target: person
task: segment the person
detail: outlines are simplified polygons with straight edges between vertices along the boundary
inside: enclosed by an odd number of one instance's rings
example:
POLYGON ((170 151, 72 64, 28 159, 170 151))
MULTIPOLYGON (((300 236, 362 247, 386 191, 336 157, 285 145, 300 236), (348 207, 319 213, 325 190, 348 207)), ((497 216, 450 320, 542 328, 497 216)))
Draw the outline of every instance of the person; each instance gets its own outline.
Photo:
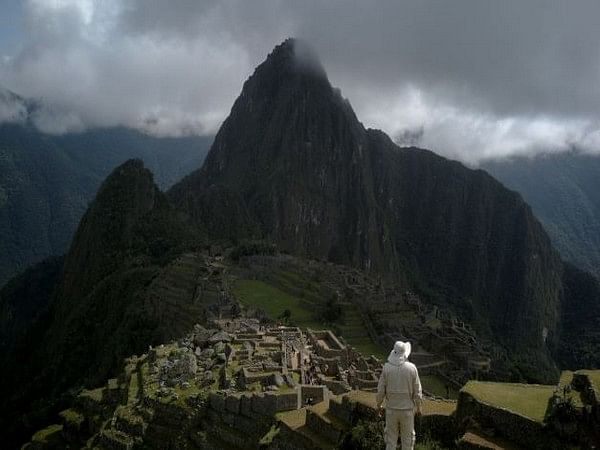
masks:
POLYGON ((386 419, 385 430, 385 436, 386 450, 396 450, 399 430, 403 450, 413 450, 415 442, 414 419, 415 413, 420 416, 422 403, 422 392, 420 380, 416 366, 407 360, 411 350, 410 342, 397 341, 392 349, 384 366, 379 380, 376 400, 378 410, 383 412, 383 403, 385 399, 385 415, 386 419))

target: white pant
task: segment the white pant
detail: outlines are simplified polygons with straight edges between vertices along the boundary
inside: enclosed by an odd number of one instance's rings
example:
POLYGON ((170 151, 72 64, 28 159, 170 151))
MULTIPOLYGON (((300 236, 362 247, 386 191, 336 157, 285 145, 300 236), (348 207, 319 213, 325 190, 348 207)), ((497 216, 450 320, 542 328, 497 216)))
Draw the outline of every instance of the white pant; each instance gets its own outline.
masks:
POLYGON ((408 410, 386 409, 386 417, 385 434, 386 450, 397 450, 398 434, 400 430, 400 437, 401 435, 402 450, 413 450, 415 442, 414 419, 414 412, 412 409, 408 410))

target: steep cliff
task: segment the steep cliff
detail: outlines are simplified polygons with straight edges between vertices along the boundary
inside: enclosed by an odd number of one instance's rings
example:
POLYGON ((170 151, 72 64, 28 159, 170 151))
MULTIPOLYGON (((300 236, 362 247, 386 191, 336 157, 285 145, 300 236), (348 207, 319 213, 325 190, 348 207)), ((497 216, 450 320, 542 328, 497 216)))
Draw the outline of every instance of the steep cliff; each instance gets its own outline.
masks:
POLYGON ((539 218, 552 240, 555 247, 560 251, 562 258, 582 269, 590 272, 598 277, 600 273, 600 155, 586 154, 576 149, 569 152, 554 154, 542 154, 532 158, 526 157, 483 162, 482 167, 507 186, 519 192, 532 207, 535 215, 539 218))

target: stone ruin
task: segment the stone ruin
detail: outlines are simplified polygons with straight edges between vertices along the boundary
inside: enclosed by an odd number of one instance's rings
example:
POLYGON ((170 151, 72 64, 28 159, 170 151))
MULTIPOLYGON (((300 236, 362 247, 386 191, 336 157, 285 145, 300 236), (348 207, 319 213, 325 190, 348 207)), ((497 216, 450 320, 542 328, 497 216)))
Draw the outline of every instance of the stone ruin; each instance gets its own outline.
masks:
POLYGON ((358 311, 366 333, 372 341, 384 349, 391 349, 395 340, 407 340, 413 344, 412 360, 424 375, 435 375, 457 391, 467 380, 475 378, 503 379, 509 375, 499 371, 506 355, 492 343, 479 337, 468 324, 460 320, 451 312, 426 303, 415 293, 398 284, 369 275, 359 270, 330 263, 302 260, 289 255, 266 256, 248 256, 242 261, 254 278, 268 280, 272 273, 278 271, 288 271, 298 274, 304 279, 317 281, 324 299, 336 294, 343 304, 352 304, 358 311))
POLYGON ((61 413, 62 424, 37 433, 25 448, 51 448, 50 441, 58 436, 63 445, 97 448, 133 449, 141 446, 165 448, 160 443, 169 442, 170 448, 220 448, 224 435, 230 436, 228 445, 247 448, 244 440, 250 435, 258 442, 263 434, 267 433, 276 414, 288 411, 296 411, 328 401, 333 396, 348 393, 353 388, 375 390, 382 363, 373 357, 366 358, 342 341, 330 331, 304 330, 282 326, 264 327, 257 319, 241 318, 214 319, 211 329, 196 325, 192 333, 174 342, 149 349, 145 355, 127 358, 123 372, 118 378, 109 380, 106 386, 79 394, 71 407, 61 413), (249 435, 235 437, 240 430, 245 430, 249 435), (229 427, 225 435, 222 427, 229 427))
MULTIPOLYGON (((122 373, 98 389, 80 391, 70 407, 60 413, 61 423, 52 425, 36 433, 24 449, 59 448, 132 449, 136 448, 187 449, 332 449, 340 444, 360 421, 379 422, 375 402, 375 391, 382 362, 374 357, 366 358, 329 330, 302 330, 295 327, 263 326, 255 318, 216 319, 210 329, 197 325, 190 334, 169 344, 151 348, 144 355, 127 358, 122 373)), ((514 385, 525 392, 543 388, 548 392, 548 411, 544 418, 532 419, 478 396, 478 385, 497 385, 506 389, 507 384, 470 382, 461 391, 458 402, 425 397, 423 416, 417 423, 417 436, 428 435, 447 445, 465 449, 519 448, 512 433, 531 448, 545 448, 542 444, 555 445, 597 442, 600 437, 592 434, 600 429, 600 371, 580 371, 575 373, 565 372, 557 388, 534 385, 514 385), (561 415, 566 405, 570 408, 568 416, 561 415)))

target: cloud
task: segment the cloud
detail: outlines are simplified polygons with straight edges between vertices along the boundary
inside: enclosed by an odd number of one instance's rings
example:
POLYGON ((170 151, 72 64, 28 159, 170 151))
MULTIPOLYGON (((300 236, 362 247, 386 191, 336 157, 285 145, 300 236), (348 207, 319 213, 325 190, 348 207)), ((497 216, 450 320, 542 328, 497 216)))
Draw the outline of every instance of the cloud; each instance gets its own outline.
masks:
POLYGON ((395 130, 390 135, 399 145, 425 147, 450 158, 460 160, 475 167, 481 160, 513 156, 564 151, 576 147, 588 152, 598 152, 600 148, 600 133, 593 130, 593 121, 590 120, 540 114, 526 115, 497 116, 490 112, 463 105, 449 104, 413 86, 409 86, 397 92, 388 93, 386 98, 379 98, 372 104, 364 108, 363 117, 370 123, 377 123, 385 130, 395 130))
POLYGON ((383 0, 374 4, 355 0, 204 0, 128 0, 27 0, 24 5, 25 38, 20 52, 0 63, 0 83, 27 97, 41 98, 51 112, 38 118, 38 125, 48 131, 60 132, 87 126, 127 125, 158 134, 215 133, 246 79, 274 45, 291 35, 306 39, 316 48, 333 84, 340 87, 365 125, 380 128, 405 143, 418 143, 443 155, 474 164, 484 158, 562 150, 577 146, 592 152, 600 150, 600 30, 596 24, 600 6, 596 0, 507 0, 500 2, 473 0, 383 0))
POLYGON ((0 124, 5 123, 24 123, 27 118, 27 106, 23 100, 11 92, 4 89, 0 88, 0 124))

